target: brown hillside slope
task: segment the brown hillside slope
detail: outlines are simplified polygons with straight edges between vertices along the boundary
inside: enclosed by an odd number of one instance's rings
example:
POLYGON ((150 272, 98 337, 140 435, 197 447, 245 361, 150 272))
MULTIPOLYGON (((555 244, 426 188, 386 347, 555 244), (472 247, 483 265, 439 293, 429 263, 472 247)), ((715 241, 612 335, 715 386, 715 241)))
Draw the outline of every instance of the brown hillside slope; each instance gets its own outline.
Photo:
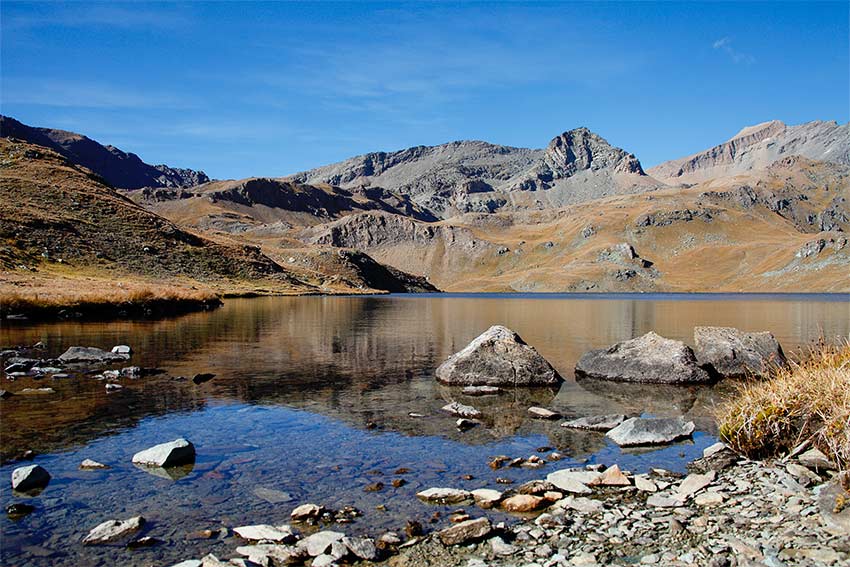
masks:
POLYGON ((261 292, 272 293, 340 293, 385 290, 398 291, 407 284, 419 284, 418 280, 358 257, 357 268, 348 278, 329 278, 325 273, 307 277, 274 261, 257 246, 199 236, 139 206, 104 184, 100 178, 49 149, 7 139, 0 140, 0 296, 9 297, 15 294, 51 296, 59 299, 88 294, 101 288, 107 293, 114 294, 106 283, 117 281, 160 291, 166 288, 201 286, 223 293, 261 292))
POLYGON ((790 156, 750 175, 708 182, 685 190, 674 189, 602 199, 553 211, 464 216, 430 224, 383 213, 363 213, 304 229, 298 234, 303 241, 321 245, 363 249, 378 260, 410 272, 425 275, 440 288, 457 291, 850 291, 850 249, 845 231, 850 230, 850 167, 790 156))

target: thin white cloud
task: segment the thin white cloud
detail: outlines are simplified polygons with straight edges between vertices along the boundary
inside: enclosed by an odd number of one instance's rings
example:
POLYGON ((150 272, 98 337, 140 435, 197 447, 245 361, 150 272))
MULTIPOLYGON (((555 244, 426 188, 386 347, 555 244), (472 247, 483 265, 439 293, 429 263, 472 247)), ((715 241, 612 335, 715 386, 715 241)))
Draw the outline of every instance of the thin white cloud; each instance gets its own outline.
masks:
POLYGON ((727 37, 723 37, 715 41, 712 45, 713 49, 722 51, 728 55, 735 64, 740 63, 751 64, 755 63, 755 58, 751 55, 739 51, 733 47, 731 38, 727 37))
POLYGON ((4 77, 0 103, 5 104, 34 105, 39 106, 106 109, 151 108, 183 109, 194 107, 193 102, 184 95, 154 92, 148 89, 135 89, 95 83, 54 79, 43 79, 28 77, 4 77))

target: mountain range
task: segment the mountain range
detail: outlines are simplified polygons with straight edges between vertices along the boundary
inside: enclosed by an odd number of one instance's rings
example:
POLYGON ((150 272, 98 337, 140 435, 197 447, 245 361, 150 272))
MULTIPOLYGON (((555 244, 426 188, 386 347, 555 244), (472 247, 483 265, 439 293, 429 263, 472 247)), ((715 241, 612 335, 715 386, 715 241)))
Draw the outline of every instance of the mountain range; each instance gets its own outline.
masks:
POLYGON ((0 132, 15 144, 32 144, 55 151, 70 166, 87 172, 89 183, 101 183, 124 201, 190 234, 222 245, 251 246, 277 266, 295 291, 362 289, 421 290, 432 284, 443 290, 467 291, 850 291, 850 253, 846 233, 850 228, 850 125, 819 121, 793 126, 774 121, 747 127, 727 141, 698 153, 645 169, 633 153, 614 146, 587 128, 575 128, 554 137, 543 149, 525 149, 472 140, 367 154, 281 178, 211 181, 201 172, 145 164, 136 156, 69 132, 26 126, 6 116, 0 120, 0 132))

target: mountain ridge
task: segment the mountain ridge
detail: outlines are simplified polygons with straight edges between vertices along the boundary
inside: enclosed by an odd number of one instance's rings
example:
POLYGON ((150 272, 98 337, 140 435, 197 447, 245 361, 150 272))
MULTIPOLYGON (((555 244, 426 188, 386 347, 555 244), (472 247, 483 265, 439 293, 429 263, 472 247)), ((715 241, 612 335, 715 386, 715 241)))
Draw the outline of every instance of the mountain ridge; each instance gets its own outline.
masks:
POLYGON ((152 165, 144 162, 134 153, 126 152, 112 145, 103 145, 81 134, 64 130, 28 126, 11 117, 0 115, 0 137, 17 139, 52 149, 72 162, 93 171, 114 187, 126 189, 139 189, 145 187, 187 187, 210 181, 209 177, 202 171, 185 168, 175 168, 164 164, 152 165))
POLYGON ((850 123, 842 125, 834 121, 813 121, 790 126, 778 120, 773 120, 744 128, 728 140, 705 150, 683 157, 664 162, 648 170, 649 175, 671 184, 700 182, 713 178, 730 176, 765 167, 784 156, 797 155, 813 159, 850 165, 850 123))

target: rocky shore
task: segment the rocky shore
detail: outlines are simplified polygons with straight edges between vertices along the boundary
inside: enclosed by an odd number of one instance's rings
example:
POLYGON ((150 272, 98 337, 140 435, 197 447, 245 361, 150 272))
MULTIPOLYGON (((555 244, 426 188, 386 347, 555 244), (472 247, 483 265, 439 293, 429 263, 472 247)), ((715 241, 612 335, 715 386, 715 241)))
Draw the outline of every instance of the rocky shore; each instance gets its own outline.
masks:
MULTIPOLYGON (((292 525, 257 525, 233 527, 233 553, 184 560, 173 567, 260 566, 270 567, 303 564, 319 567, 354 564, 399 567, 512 567, 642 565, 731 567, 838 566, 850 563, 850 475, 838 473, 819 451, 802 451, 794 458, 765 462, 742 459, 720 443, 706 449, 704 457, 690 464, 688 476, 654 468, 647 474, 632 474, 615 466, 589 465, 583 469, 565 469, 502 492, 495 489, 465 490, 437 487, 421 492, 419 498, 433 505, 440 520, 428 534, 419 523, 409 522, 405 529, 369 537, 347 537, 340 525, 354 521, 356 513, 341 516, 314 504, 296 506, 291 515, 292 525), (517 524, 491 523, 486 511, 494 506, 516 514, 517 524)), ((89 543, 100 536, 114 542, 116 529, 125 528, 118 538, 137 532, 143 520, 134 518, 96 527, 86 538, 89 543)))

